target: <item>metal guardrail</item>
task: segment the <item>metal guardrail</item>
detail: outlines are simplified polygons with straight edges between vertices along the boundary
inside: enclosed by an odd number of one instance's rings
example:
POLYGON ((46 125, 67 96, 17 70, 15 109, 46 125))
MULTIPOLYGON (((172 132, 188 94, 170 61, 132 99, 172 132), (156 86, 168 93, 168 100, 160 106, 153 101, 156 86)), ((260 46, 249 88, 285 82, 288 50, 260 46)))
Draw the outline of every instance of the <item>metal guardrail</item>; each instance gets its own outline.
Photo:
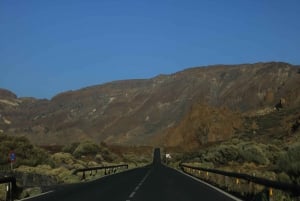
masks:
MULTIPOLYGON (((243 179, 243 180, 257 184, 267 187, 272 191, 272 188, 280 190, 291 193, 295 196, 300 196, 300 186, 295 184, 285 183, 280 182, 266 179, 264 178, 257 177, 250 175, 242 173, 229 172, 220 170, 206 168, 198 167, 187 165, 181 163, 179 166, 182 170, 183 171, 193 176, 193 171, 201 171, 212 173, 229 177, 237 179, 243 179)), ((237 181, 238 184, 238 180, 237 181)))
MULTIPOLYGON (((116 173, 118 171, 124 169, 128 169, 128 164, 121 164, 123 165, 106 166, 102 166, 86 168, 78 169, 73 172, 73 174, 76 174, 81 172, 83 173, 82 178, 83 179, 85 179, 85 173, 89 171, 96 171, 97 174, 97 170, 104 170, 104 175, 116 173)), ((0 179, 0 184, 7 184, 6 195, 6 201, 13 201, 16 197, 16 193, 17 195, 18 188, 16 184, 16 177, 12 176, 1 176, 0 179)))
POLYGON ((78 169, 73 172, 73 174, 77 174, 77 173, 81 172, 83 173, 82 178, 82 180, 86 178, 85 173, 89 171, 90 171, 92 175, 92 171, 96 171, 96 174, 98 170, 102 170, 106 171, 103 173, 106 175, 110 174, 115 173, 119 170, 122 169, 128 169, 128 164, 121 164, 123 165, 107 166, 99 166, 87 168, 78 169))

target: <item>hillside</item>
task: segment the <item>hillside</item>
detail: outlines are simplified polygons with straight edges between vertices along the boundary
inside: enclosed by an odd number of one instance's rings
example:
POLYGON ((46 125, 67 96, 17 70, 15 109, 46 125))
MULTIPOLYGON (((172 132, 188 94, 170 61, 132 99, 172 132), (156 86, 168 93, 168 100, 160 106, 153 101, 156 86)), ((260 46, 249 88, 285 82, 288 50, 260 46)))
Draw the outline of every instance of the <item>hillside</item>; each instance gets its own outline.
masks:
POLYGON ((178 146, 183 143, 187 143, 192 147, 207 143, 224 140, 239 133, 243 133, 246 128, 245 119, 275 112, 274 107, 294 108, 300 105, 300 78, 299 67, 284 63, 271 62, 228 66, 222 65, 191 68, 169 75, 161 75, 151 79, 118 81, 62 93, 57 95, 50 100, 29 98, 19 98, 11 92, 3 89, 0 90, 0 132, 10 135, 24 135, 37 144, 67 144, 73 142, 85 140, 103 141, 113 144, 135 144, 142 145, 163 144, 169 146, 178 146))

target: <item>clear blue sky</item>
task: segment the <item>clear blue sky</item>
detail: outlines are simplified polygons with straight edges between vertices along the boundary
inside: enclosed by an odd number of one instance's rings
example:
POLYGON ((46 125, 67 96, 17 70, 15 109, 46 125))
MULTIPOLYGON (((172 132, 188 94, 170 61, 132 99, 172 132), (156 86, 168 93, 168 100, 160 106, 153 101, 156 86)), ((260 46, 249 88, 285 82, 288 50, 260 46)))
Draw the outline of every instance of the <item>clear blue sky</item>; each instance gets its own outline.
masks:
POLYGON ((118 0, 0 0, 0 88, 6 88, 16 93, 19 97, 26 96, 31 96, 39 98, 50 98, 60 92, 77 89, 87 86, 117 80, 136 78, 149 78, 159 74, 169 74, 189 67, 216 64, 227 64, 250 63, 265 61, 282 61, 300 65, 300 0, 118 0))

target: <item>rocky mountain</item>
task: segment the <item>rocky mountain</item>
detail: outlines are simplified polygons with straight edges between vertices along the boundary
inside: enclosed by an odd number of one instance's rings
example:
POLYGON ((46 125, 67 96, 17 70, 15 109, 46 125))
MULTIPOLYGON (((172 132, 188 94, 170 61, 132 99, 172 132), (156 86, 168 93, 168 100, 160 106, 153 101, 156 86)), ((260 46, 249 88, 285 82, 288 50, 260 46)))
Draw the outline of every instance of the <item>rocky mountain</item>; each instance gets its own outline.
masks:
POLYGON ((276 62, 263 63, 236 65, 221 65, 191 68, 169 75, 160 75, 151 79, 115 81, 101 85, 93 86, 74 91, 65 92, 57 95, 50 100, 43 100, 31 98, 19 98, 11 92, 3 89, 0 90, 0 132, 10 135, 24 135, 37 144, 65 144, 84 140, 103 141, 114 144, 136 144, 141 145, 162 144, 170 146, 178 146, 183 143, 188 143, 193 146, 226 139, 232 136, 244 127, 243 119, 247 116, 267 115, 282 107, 295 108, 300 105, 300 79, 299 66, 294 66, 286 63, 276 62))

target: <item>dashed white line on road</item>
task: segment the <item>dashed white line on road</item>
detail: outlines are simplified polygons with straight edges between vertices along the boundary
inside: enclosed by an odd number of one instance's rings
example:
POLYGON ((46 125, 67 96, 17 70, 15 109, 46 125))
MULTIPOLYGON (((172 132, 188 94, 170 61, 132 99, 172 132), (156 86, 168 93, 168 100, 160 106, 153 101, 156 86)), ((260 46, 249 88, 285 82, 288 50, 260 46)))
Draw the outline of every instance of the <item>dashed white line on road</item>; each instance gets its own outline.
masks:
POLYGON ((129 198, 131 198, 126 200, 127 201, 132 201, 130 199, 132 199, 136 193, 143 184, 149 175, 150 175, 151 171, 150 169, 148 172, 140 182, 135 188, 133 192, 129 195, 129 198))
POLYGON ((134 191, 130 194, 129 198, 133 198, 136 192, 134 191))

